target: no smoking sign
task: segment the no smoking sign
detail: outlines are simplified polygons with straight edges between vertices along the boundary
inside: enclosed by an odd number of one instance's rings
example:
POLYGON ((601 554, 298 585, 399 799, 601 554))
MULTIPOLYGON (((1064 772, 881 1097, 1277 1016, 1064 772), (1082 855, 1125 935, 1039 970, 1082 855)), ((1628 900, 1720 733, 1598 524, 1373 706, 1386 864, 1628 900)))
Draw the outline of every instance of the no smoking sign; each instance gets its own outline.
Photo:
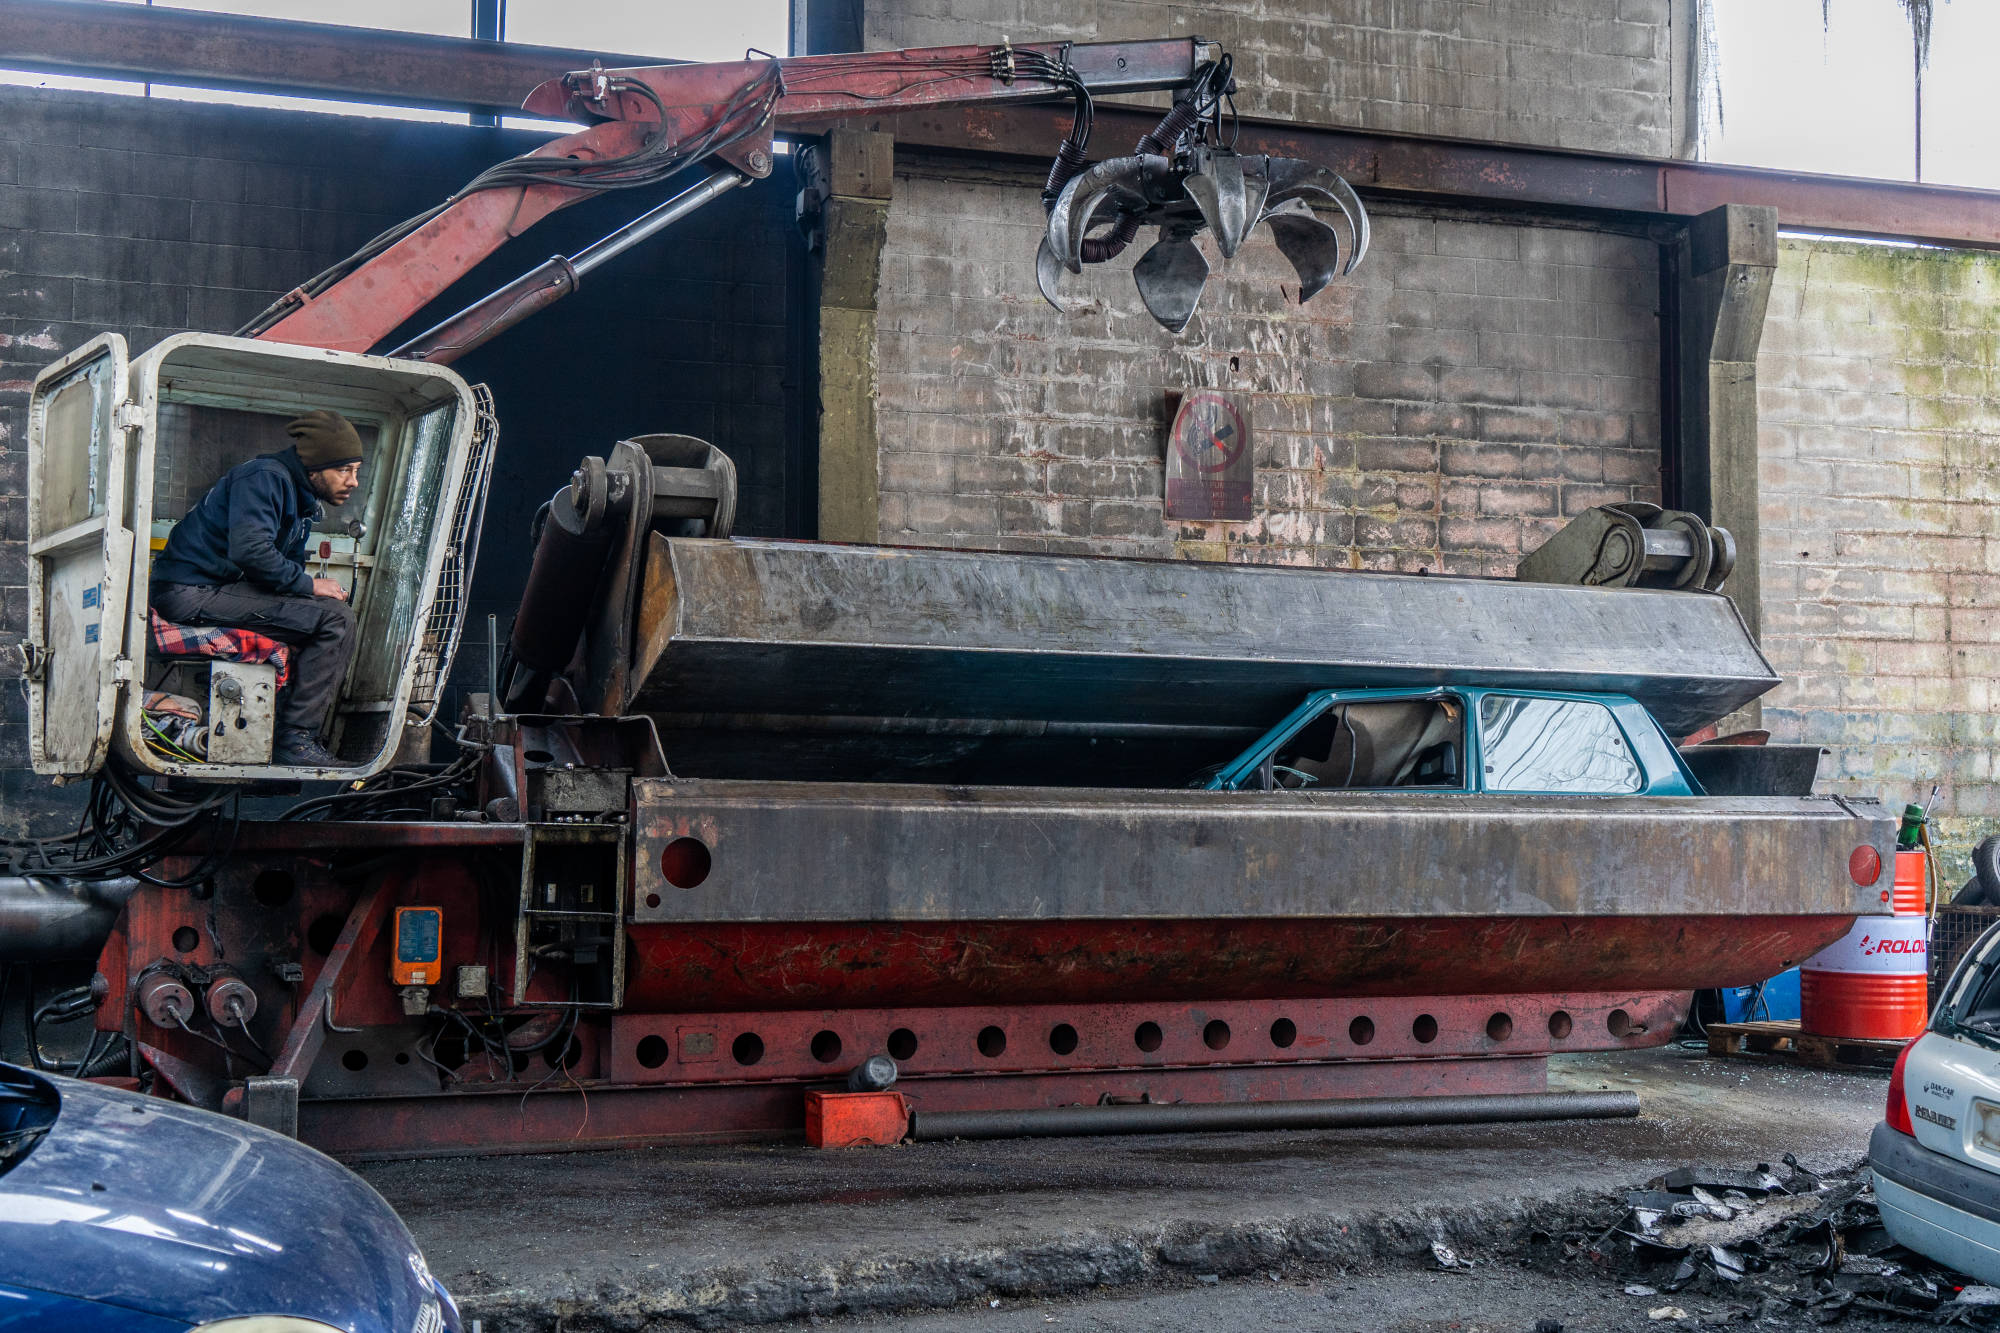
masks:
POLYGON ((1237 521, 1253 518, 1254 463, 1247 407, 1240 397, 1212 390, 1196 390, 1185 395, 1176 413, 1170 431, 1166 471, 1165 515, 1170 518, 1237 521))

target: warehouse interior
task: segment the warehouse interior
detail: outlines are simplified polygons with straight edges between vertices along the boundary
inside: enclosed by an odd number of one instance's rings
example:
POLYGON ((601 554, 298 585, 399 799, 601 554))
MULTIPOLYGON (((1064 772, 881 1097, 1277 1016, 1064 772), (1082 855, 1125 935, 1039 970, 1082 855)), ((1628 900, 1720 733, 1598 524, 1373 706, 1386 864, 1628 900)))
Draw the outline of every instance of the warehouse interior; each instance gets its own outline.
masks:
MULTIPOLYGON (((429 1250, 472 1328, 701 1327, 862 1316, 1127 1326, 1279 1322, 1362 1273, 1575 1274, 1581 1198, 1643 1187, 1750 1216, 1804 1194, 1822 1201, 1836 1273, 1889 1071, 2000 955, 2000 173, 1967 142, 1961 90, 1982 17, 1928 0, 789 0, 746 51, 674 42, 675 19, 580 5, 572 39, 559 16, 478 0, 443 17, 329 19, 279 5, 0 0, 0 1060, 173 1100, 299 1139, 358 1167, 429 1250), (377 657, 422 659, 331 713, 326 765, 245 760, 156 726, 156 692, 191 684, 223 741, 221 667, 150 675, 170 537, 225 466, 159 430, 153 475, 93 473, 88 688, 59 685, 64 528, 52 459, 65 356, 122 337, 134 382, 84 433, 153 460, 155 416, 259 384, 279 415, 433 365, 458 408, 433 487, 367 480, 350 599, 377 657), (1508 787, 1505 726, 1596 706, 1616 738, 1591 773, 1508 787), (491 1201, 562 1181, 548 1233, 496 1241, 491 1201), (1895 975, 1893 1035, 1826 977, 1895 975), (883 1167, 784 1157, 800 1144, 907 1145, 883 1167), (1296 1202, 1287 1172, 1337 1196, 1342 1135, 1360 1135, 1353 1200, 1296 1202), (654 1193, 731 1237, 635 1222, 654 1193), (1838 61, 1878 60, 1882 86, 1827 92, 1838 61), (588 183, 670 147, 677 173, 588 183), (1814 970, 1851 939, 1907 956, 1814 970), (1531 1191, 1509 1163, 1544 1151, 1558 1167, 1531 1191), (380 317, 350 341, 286 329, 380 317)), ((1697 1255, 1629 1324, 1881 1311, 1697 1255)))

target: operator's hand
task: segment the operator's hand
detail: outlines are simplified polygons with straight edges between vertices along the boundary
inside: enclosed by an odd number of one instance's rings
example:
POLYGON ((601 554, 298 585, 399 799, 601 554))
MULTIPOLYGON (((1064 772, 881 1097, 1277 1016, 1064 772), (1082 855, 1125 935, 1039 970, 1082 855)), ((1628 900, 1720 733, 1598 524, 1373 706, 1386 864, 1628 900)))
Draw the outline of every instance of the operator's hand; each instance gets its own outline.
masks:
POLYGON ((314 596, 332 598, 343 601, 347 600, 347 593, 340 583, 333 579, 315 576, 312 580, 312 592, 314 596))

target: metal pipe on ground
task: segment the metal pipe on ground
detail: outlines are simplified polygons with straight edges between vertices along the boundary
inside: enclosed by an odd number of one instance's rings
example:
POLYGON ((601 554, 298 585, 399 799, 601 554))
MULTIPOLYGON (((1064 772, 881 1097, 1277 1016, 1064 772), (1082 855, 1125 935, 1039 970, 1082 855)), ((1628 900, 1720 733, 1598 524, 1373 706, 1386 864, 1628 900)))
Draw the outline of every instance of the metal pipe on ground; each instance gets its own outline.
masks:
POLYGON ((1349 1128, 1637 1117, 1640 1098, 1633 1092, 1587 1092, 1211 1104, 1153 1104, 912 1113, 912 1141, 1124 1134, 1349 1128))
POLYGON ((96 958, 124 903, 141 885, 134 877, 89 881, 56 877, 0 875, 0 964, 29 963, 96 958))

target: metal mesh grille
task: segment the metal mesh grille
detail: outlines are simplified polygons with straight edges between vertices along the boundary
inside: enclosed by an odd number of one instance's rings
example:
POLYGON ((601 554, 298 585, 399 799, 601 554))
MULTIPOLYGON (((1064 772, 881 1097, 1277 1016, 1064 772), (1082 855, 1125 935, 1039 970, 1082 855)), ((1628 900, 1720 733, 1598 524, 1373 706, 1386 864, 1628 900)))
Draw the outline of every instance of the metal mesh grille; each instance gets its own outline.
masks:
POLYGON ((473 437, 465 460, 465 472, 451 521, 449 540, 420 646, 408 706, 417 726, 427 726, 434 720, 460 641, 476 559, 497 436, 497 419, 490 390, 484 384, 472 386, 476 409, 473 437))
POLYGON ((1930 997, 1934 1005, 1946 981, 1969 946, 1989 927, 2000 921, 2000 907, 1970 906, 1944 906, 1939 909, 1932 923, 1928 949, 1930 997))

